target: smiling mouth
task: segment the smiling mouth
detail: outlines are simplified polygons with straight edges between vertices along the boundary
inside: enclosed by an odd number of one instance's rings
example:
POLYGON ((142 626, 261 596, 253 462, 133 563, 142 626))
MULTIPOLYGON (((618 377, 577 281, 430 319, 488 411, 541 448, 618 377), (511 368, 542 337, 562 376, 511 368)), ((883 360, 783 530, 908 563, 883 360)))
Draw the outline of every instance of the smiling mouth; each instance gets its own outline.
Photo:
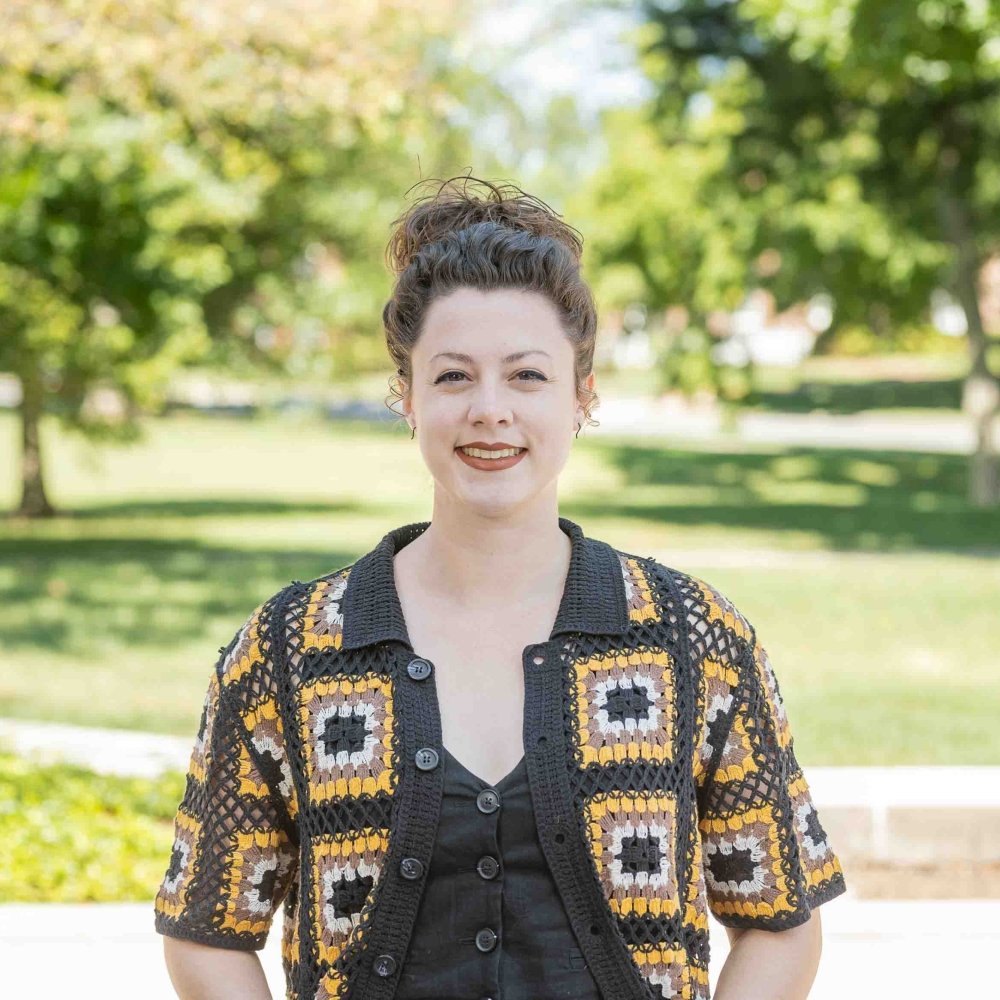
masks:
POLYGON ((528 449, 524 448, 506 448, 493 450, 460 446, 457 450, 470 457, 478 458, 488 460, 497 460, 515 456, 528 449))

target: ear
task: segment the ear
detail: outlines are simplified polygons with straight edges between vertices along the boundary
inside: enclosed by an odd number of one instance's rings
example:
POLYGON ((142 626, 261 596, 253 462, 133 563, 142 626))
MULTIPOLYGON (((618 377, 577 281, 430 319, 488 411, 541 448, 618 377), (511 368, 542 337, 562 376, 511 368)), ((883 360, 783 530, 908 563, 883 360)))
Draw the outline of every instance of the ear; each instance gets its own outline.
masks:
POLYGON ((412 397, 410 388, 406 382, 401 376, 397 376, 397 388, 401 395, 400 401, 402 411, 408 422, 411 422, 410 418, 412 414, 412 397))
POLYGON ((581 397, 583 388, 593 393, 596 382, 595 374, 592 370, 584 380, 581 386, 581 391, 578 395, 577 417, 581 424, 584 420, 586 410, 585 403, 581 397))

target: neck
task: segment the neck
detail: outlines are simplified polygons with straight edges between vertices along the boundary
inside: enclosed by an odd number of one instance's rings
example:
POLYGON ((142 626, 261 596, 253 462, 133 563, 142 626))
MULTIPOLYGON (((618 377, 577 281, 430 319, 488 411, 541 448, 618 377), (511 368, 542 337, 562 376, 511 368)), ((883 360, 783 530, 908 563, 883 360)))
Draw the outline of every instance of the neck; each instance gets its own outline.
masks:
POLYGON ((495 615, 498 608, 551 593, 554 585, 560 592, 569 567, 573 543, 558 525, 558 507, 554 504, 542 504, 498 517, 488 517, 466 508, 454 510, 435 504, 430 527, 401 551, 410 561, 411 571, 427 594, 444 601, 460 613, 490 612, 495 615))

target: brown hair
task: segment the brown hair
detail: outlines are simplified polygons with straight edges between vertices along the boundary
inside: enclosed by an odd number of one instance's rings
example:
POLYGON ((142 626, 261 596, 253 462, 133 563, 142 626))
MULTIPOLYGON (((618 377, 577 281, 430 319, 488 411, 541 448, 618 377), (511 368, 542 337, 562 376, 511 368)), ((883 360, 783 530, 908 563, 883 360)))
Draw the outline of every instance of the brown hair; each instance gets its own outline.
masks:
MULTIPOLYGON (((563 327, 573 346, 577 397, 584 400, 584 421, 596 426, 589 413, 597 401, 597 393, 582 384, 592 370, 597 328, 597 310, 591 290, 580 275, 583 238, 545 203, 512 184, 497 184, 465 174, 441 182, 438 190, 418 200, 392 223, 395 227, 386 249, 386 262, 397 277, 393 291, 382 312, 388 351, 397 368, 389 383, 393 397, 403 399, 399 379, 412 386, 411 352, 418 339, 427 309, 434 300, 463 285, 485 291, 506 288, 543 292, 555 305, 563 327), (482 195, 468 190, 470 180, 487 188, 482 195)), ((417 183, 435 183, 436 178, 417 183)))

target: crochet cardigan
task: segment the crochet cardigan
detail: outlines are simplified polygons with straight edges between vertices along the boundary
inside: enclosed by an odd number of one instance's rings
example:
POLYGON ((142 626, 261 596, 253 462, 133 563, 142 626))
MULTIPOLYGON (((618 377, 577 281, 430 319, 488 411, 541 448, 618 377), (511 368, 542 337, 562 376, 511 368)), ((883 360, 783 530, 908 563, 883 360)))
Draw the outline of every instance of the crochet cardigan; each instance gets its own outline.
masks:
MULTIPOLYGON (((846 891, 843 869, 821 825, 800 767, 774 670, 750 623, 724 595, 701 579, 589 537, 570 519, 558 517, 573 546, 563 595, 551 635, 522 650, 525 690, 523 744, 539 839, 581 950, 605 1000, 710 999, 708 913, 730 927, 782 930, 806 922, 812 909, 846 891)), ((156 932, 233 950, 260 950, 283 904, 281 950, 289 1000, 386 1000, 394 995, 420 900, 431 856, 442 798, 441 723, 432 664, 410 645, 393 574, 393 555, 429 526, 425 520, 393 529, 356 562, 309 582, 294 581, 257 607, 221 652, 209 682, 182 799, 175 815, 173 853, 154 903, 156 932)))

